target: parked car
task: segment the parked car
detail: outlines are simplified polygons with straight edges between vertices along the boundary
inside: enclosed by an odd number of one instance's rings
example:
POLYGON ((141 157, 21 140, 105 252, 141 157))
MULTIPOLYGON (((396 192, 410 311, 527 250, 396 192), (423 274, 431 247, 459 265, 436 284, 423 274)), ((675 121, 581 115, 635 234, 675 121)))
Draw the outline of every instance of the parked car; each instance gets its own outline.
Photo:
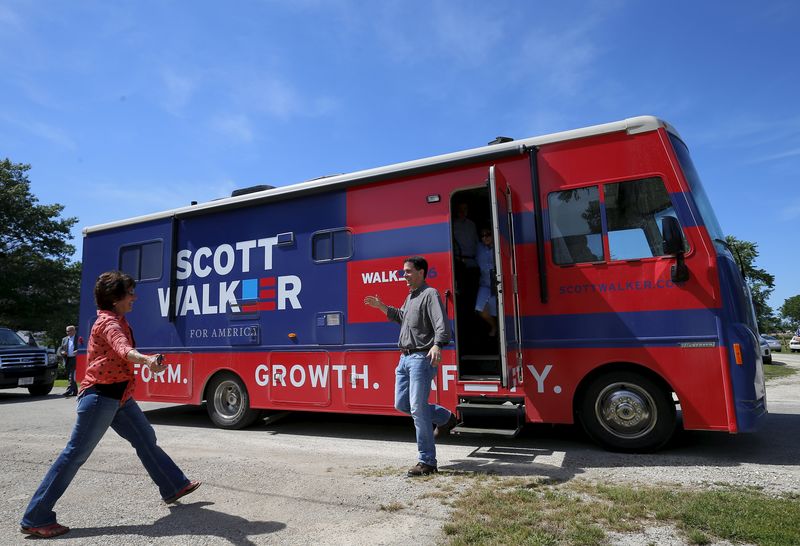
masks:
POLYGON ((782 352, 782 346, 780 340, 772 336, 766 335, 761 335, 762 338, 767 341, 769 347, 772 352, 782 352))
POLYGON ((800 352, 800 335, 794 335, 790 341, 789 346, 791 352, 800 352))
POLYGON ((26 387, 31 395, 38 396, 47 395, 52 390, 56 375, 57 366, 55 359, 50 357, 46 348, 30 345, 15 332, 10 329, 0 327, 0 388, 9 388, 26 387))
POLYGON ((762 359, 763 364, 771 364, 772 362, 771 350, 770 349, 767 341, 762 337, 759 340, 761 349, 762 359))
POLYGON ((18 330, 16 333, 31 346, 41 348, 46 350, 48 355, 48 364, 58 364, 58 358, 55 349, 51 347, 46 347, 41 340, 44 333, 34 334, 33 332, 25 330, 18 330))

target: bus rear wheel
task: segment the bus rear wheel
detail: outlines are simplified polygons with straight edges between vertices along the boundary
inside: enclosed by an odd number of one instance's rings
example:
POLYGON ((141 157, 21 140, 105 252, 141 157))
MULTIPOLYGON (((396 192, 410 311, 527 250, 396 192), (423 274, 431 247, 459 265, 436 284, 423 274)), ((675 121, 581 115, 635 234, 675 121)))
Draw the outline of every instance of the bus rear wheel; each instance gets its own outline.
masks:
POLYGON ((225 373, 215 377, 209 385, 206 408, 210 418, 217 427, 228 429, 240 429, 251 425, 261 414, 260 410, 255 410, 250 407, 249 395, 245 385, 235 374, 225 373))
POLYGON ((674 433, 677 425, 676 408, 670 391, 659 383, 639 373, 624 371, 619 371, 605 374, 595 379, 589 386, 581 403, 579 413, 582 424, 589 436, 602 446, 613 451, 632 452, 647 452, 657 450, 668 442, 674 433))

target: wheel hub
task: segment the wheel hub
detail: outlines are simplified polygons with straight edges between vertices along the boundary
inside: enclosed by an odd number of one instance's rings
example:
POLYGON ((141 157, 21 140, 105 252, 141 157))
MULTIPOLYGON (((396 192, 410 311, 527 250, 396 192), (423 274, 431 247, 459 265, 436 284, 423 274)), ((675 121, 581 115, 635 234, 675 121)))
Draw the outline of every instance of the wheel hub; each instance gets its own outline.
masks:
POLYGON ((619 426, 629 428, 638 426, 641 423, 649 419, 649 412, 645 401, 634 393, 628 392, 620 392, 614 394, 608 402, 604 412, 605 418, 619 426))
POLYGON ((231 419, 237 416, 242 409, 241 402, 242 398, 239 390, 235 385, 227 384, 222 384, 217 390, 214 403, 218 413, 227 419, 231 419))
POLYGON ((606 387, 597 398, 595 409, 599 423, 609 432, 618 437, 629 439, 639 438, 649 433, 655 426, 657 422, 657 411, 655 402, 648 392, 635 385, 615 383, 606 387))

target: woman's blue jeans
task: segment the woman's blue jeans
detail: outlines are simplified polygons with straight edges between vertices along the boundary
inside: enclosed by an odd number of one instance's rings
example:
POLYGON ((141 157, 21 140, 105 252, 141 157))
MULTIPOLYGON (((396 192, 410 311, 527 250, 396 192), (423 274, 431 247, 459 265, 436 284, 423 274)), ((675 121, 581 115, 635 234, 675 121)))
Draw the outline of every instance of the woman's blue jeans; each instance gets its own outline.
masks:
POLYGON ((119 400, 99 395, 90 387, 79 397, 77 405, 77 420, 68 443, 51 467, 30 502, 21 522, 23 527, 39 527, 57 522, 53 508, 109 427, 130 442, 151 478, 156 484, 163 499, 171 497, 189 483, 188 479, 172 460, 157 444, 155 432, 140 408, 133 399, 128 399, 121 407, 119 400))
POLYGON ((437 467, 435 443, 433 433, 433 424, 442 425, 448 422, 451 414, 446 408, 428 402, 431 390, 431 383, 437 372, 437 368, 431 365, 430 360, 425 353, 414 353, 401 356, 396 372, 395 395, 395 406, 396 410, 412 415, 416 431, 416 436, 420 462, 432 466, 437 467))

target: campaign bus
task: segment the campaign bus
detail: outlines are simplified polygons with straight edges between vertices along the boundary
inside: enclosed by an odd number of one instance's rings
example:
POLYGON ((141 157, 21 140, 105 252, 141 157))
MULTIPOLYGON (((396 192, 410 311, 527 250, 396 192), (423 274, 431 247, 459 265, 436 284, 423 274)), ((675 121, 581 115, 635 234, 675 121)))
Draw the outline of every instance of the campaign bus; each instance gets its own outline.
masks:
MULTIPOLYGON (((101 272, 118 268, 136 279, 137 308, 129 317, 140 352, 165 354, 166 371, 156 374, 135 364, 137 400, 204 405, 216 426, 235 429, 250 425, 267 410, 399 415, 393 401, 399 327, 363 301, 369 294, 399 308, 408 292, 402 270, 405 257, 422 254, 430 263, 426 282, 438 290, 454 333, 433 381, 431 399, 458 415, 457 432, 514 436, 528 423, 581 424, 592 439, 611 450, 646 451, 661 448, 677 429, 752 432, 768 411, 753 304, 682 138, 670 124, 653 116, 640 117, 520 140, 500 138, 483 147, 288 185, 255 187, 218 200, 85 228, 79 325, 86 336, 96 316, 92 287, 101 272), (456 221, 493 233, 491 283, 498 309, 494 336, 475 310, 476 275, 452 232, 456 221)), ((79 374, 86 366, 86 347, 78 355, 79 374)))

